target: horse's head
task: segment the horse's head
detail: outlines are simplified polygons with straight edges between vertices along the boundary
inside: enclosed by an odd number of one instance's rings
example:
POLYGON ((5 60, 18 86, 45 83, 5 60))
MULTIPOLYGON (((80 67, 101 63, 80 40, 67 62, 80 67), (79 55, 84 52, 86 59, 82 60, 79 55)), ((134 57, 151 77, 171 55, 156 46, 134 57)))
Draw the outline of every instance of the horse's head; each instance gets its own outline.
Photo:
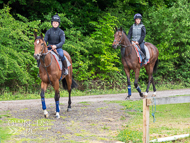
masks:
POLYGON ((42 34, 39 36, 38 37, 36 33, 34 33, 35 38, 34 47, 35 51, 34 54, 34 58, 37 60, 39 60, 42 53, 44 52, 46 45, 43 39, 43 35, 42 34))
POLYGON ((116 33, 114 35, 114 40, 112 46, 115 50, 117 47, 118 46, 119 46, 122 40, 122 30, 123 32, 122 27, 119 29, 116 27, 115 26, 116 33))

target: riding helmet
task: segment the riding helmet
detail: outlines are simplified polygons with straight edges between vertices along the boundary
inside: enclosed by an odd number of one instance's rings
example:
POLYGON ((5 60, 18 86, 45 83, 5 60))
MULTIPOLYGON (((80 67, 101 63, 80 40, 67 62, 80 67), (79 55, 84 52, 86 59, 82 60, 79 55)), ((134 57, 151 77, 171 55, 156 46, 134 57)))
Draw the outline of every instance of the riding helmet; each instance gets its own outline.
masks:
POLYGON ((59 18, 58 14, 57 14, 53 16, 51 20, 51 24, 53 21, 59 22, 60 25, 60 16, 59 18))
POLYGON ((134 15, 134 20, 138 18, 140 18, 142 21, 142 15, 138 13, 134 15))

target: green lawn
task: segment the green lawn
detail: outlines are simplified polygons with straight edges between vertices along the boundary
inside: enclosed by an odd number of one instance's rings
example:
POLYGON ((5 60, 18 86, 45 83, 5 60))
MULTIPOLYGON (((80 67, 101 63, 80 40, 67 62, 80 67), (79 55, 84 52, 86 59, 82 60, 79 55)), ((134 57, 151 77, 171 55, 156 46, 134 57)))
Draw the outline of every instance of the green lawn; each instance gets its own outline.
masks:
MULTIPOLYGON (((158 138, 173 136, 173 135, 190 134, 190 103, 186 103, 182 104, 177 104, 161 105, 157 105, 156 108, 156 114, 155 112, 156 121, 157 122, 153 123, 153 119, 151 115, 152 113, 152 107, 150 107, 150 124, 149 128, 150 132, 149 134, 150 136, 150 140, 158 138)), ((143 134, 142 129, 143 131, 143 105, 142 107, 143 101, 141 100, 139 101, 118 101, 118 104, 119 103, 125 107, 126 113, 127 114, 131 117, 130 121, 124 125, 124 129, 120 131, 118 135, 117 134, 117 139, 121 141, 128 142, 132 141, 133 142, 142 142, 142 138, 143 134)), ((181 140, 177 140, 176 142, 180 142, 181 141, 184 143, 189 143, 190 141, 190 137, 181 140)))

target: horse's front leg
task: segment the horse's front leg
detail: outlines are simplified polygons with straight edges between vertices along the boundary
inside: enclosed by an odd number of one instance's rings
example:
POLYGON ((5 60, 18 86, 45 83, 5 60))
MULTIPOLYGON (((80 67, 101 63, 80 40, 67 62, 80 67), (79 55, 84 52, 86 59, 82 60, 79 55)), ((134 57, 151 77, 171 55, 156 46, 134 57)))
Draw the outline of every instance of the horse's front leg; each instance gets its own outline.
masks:
POLYGON ((126 99, 130 99, 131 93, 131 89, 130 76, 130 70, 129 70, 125 68, 124 69, 127 76, 127 80, 128 88, 128 97, 127 95, 126 99))
POLYGON ((45 98, 45 92, 47 88, 48 84, 43 82, 41 82, 41 95, 40 93, 41 96, 42 108, 44 112, 44 116, 46 119, 49 115, 46 109, 45 98))
POLYGON ((138 91, 140 96, 143 97, 143 93, 141 91, 140 87, 138 85, 138 81, 140 69, 137 68, 135 71, 135 80, 134 85, 137 90, 138 91))
POLYGON ((53 86, 55 90, 55 96, 54 96, 56 107, 56 117, 57 119, 60 118, 59 111, 60 113, 59 100, 60 96, 59 91, 59 80, 55 80, 57 81, 52 84, 55 86, 53 86))

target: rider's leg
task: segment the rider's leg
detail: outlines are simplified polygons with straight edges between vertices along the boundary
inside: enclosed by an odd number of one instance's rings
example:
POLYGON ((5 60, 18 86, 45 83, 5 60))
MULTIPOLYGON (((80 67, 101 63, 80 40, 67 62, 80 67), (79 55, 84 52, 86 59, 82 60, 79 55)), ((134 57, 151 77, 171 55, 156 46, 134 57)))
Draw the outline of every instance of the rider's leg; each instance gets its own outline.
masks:
POLYGON ((146 58, 146 53, 144 47, 144 43, 143 41, 140 45, 141 50, 144 54, 146 58))
POLYGON ((61 58, 61 60, 63 64, 63 66, 65 70, 64 75, 67 75, 68 73, 68 68, 65 56, 64 56, 62 48, 58 48, 57 51, 59 54, 61 58))

